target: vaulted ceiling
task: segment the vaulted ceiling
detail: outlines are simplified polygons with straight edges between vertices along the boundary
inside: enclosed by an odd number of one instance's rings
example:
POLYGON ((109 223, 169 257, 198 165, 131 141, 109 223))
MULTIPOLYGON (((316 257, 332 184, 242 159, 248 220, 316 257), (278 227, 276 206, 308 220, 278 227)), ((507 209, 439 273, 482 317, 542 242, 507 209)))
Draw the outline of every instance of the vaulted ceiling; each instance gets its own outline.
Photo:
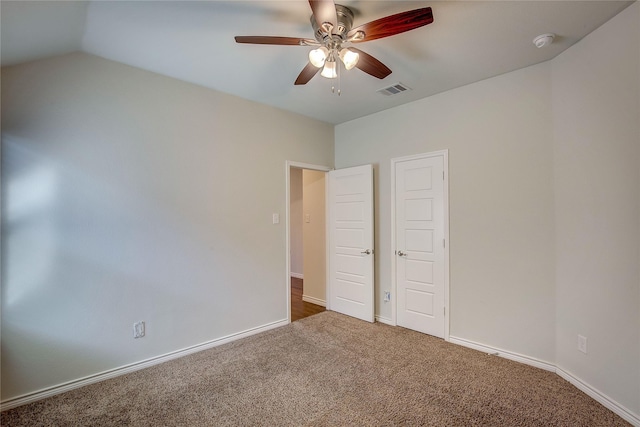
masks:
POLYGON ((396 13, 428 6, 432 8, 434 20, 432 24, 402 34, 358 44, 358 48, 377 58, 393 71, 382 81, 356 69, 340 73, 340 97, 330 89, 339 82, 316 75, 307 85, 294 86, 294 81, 307 62, 310 47, 236 44, 235 35, 257 35, 314 38, 310 22, 311 10, 306 0, 272 1, 93 1, 83 2, 61 1, 2 1, 1 5, 1 53, 4 66, 80 50, 85 52, 332 123, 337 124, 471 83, 551 59, 634 2, 613 0, 599 1, 385 1, 345 0, 339 2, 355 11, 354 27, 396 13), (534 37, 544 33, 556 33, 555 42, 546 48, 536 48, 532 42, 534 37), (394 96, 382 95, 376 91, 400 82, 411 89, 394 96))

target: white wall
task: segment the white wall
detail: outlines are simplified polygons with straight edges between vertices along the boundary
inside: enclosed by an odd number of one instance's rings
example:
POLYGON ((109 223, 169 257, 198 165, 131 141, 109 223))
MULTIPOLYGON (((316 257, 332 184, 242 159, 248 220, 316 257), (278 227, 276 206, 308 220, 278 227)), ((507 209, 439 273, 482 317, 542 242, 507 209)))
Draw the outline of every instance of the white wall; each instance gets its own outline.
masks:
POLYGON ((303 223, 304 273, 303 296, 304 301, 326 306, 326 298, 325 294, 326 284, 326 212, 325 203, 326 195, 325 191, 326 173, 322 171, 308 170, 303 170, 303 223))
POLYGON ((390 237, 390 158, 445 149, 449 149, 450 191, 450 334, 454 336, 523 354, 546 361, 553 361, 555 325, 553 230, 553 174, 550 99, 550 65, 541 64, 444 93, 340 125, 336 127, 336 168, 368 163, 374 164, 375 175, 376 285, 376 313, 383 318, 391 318, 391 303, 382 302, 383 291, 390 288, 391 255, 394 249, 390 237))
POLYGON ((274 322, 286 320, 286 270, 284 221, 272 226, 272 213, 286 213, 285 160, 329 165, 333 163, 333 126, 89 55, 79 53, 2 69, 2 396, 3 400, 274 322), (147 337, 132 339, 132 323, 143 320, 147 323, 147 337))
POLYGON ((291 257, 290 266, 292 276, 301 278, 303 275, 303 191, 302 169, 296 168, 290 168, 290 259, 291 257))
POLYGON ((640 262, 640 126, 640 4, 636 3, 552 61, 555 156, 554 172, 556 236, 557 335, 556 339, 557 363, 560 368, 580 378, 635 413, 640 415, 640 262), (587 355, 577 351, 577 334, 587 337, 587 355))

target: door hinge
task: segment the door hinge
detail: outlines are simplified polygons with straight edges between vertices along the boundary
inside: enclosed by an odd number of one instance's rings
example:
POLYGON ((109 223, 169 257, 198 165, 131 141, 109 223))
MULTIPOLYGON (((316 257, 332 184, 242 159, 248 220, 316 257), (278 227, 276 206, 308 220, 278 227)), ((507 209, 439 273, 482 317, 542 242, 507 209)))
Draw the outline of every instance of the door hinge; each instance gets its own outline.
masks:
POLYGON ((443 307, 443 315, 447 316, 446 315, 446 307, 443 307))
POLYGON ((446 247, 445 240, 444 238, 443 240, 443 248, 445 248, 446 247))

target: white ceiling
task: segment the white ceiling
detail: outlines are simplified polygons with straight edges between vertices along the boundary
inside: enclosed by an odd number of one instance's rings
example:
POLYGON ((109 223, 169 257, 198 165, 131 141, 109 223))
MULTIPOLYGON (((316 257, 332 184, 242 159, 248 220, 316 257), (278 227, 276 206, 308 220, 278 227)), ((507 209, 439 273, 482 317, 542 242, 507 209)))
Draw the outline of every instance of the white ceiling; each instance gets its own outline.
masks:
POLYGON ((293 82, 307 62, 308 47, 235 44, 235 35, 260 35, 314 38, 309 21, 311 11, 306 0, 272 1, 75 1, 3 1, 1 5, 1 58, 3 66, 79 50, 335 124, 347 121, 454 88, 551 59, 634 2, 613 0, 599 1, 387 1, 339 0, 355 12, 354 26, 403 11, 429 6, 433 9, 434 22, 424 27, 391 37, 358 44, 358 48, 374 56, 394 71, 382 81, 355 69, 341 73, 341 96, 331 93, 331 86, 336 82, 317 75, 306 86, 294 86, 293 82), (554 44, 539 50, 531 43, 534 36, 552 31, 558 35, 554 44), (413 90, 389 98, 375 91, 399 82, 413 90))

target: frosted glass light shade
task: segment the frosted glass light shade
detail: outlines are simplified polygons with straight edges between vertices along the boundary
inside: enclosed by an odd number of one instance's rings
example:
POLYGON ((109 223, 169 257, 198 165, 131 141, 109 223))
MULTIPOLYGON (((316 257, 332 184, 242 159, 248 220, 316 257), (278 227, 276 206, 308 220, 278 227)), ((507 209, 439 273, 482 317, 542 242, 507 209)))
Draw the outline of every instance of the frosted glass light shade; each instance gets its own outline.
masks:
POLYGON ((333 78, 337 78, 336 65, 336 64, 335 60, 329 60, 325 62, 324 67, 321 73, 321 76, 332 79, 333 78))
POLYGON ((327 57, 329 52, 327 48, 322 46, 317 49, 315 49, 309 52, 309 60, 314 66, 319 68, 323 66, 327 57))
POLYGON ((359 59, 359 54, 348 49, 345 48, 340 51, 339 56, 344 64, 346 69, 349 70, 356 66, 359 59))

